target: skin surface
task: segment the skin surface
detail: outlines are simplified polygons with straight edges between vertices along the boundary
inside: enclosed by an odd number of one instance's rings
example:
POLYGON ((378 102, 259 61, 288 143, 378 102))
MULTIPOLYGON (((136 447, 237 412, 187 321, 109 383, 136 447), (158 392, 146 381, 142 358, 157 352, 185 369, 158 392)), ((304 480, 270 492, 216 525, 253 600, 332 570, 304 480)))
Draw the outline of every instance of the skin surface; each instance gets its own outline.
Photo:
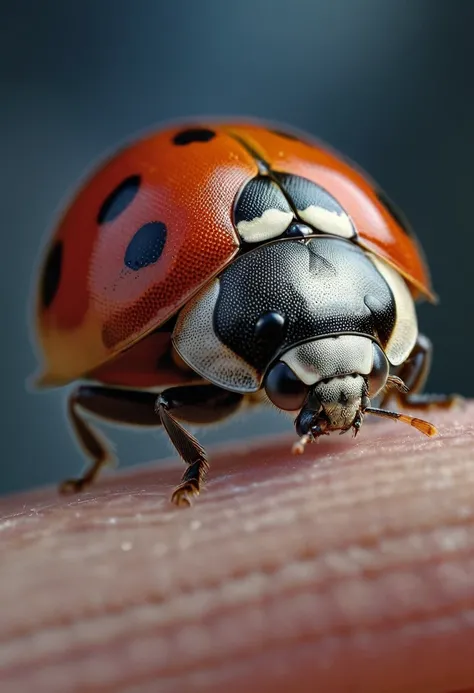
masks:
POLYGON ((0 566, 0 690, 4 693, 31 691, 54 693, 96 692, 151 693, 266 691, 327 691, 333 693, 428 693, 474 691, 474 404, 426 416, 439 427, 440 435, 429 439, 404 424, 367 419, 357 439, 335 435, 309 447, 303 456, 290 456, 291 436, 211 453, 211 471, 201 496, 190 509, 173 508, 168 499, 183 467, 176 460, 105 477, 91 492, 65 498, 50 489, 2 499, 0 506, 1 561, 0 566))

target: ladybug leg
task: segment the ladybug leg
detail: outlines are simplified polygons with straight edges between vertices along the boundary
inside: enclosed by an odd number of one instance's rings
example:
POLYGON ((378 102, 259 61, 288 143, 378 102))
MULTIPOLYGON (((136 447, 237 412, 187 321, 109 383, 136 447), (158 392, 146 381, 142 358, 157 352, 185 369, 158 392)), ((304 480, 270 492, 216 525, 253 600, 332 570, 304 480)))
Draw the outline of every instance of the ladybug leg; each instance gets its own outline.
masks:
POLYGON ((84 418, 83 411, 104 419, 108 421, 133 425, 158 426, 161 422, 156 418, 155 408, 156 394, 150 392, 127 390, 97 386, 80 386, 71 395, 68 402, 68 414, 72 427, 81 446, 92 461, 81 477, 74 479, 65 480, 60 486, 60 493, 78 493, 92 484, 102 468, 113 460, 109 445, 105 437, 96 430, 84 418))
MULTIPOLYGON (((426 382, 430 370, 432 358, 432 343, 425 335, 419 335, 416 343, 409 357, 400 367, 397 373, 398 378, 402 380, 401 387, 406 384, 406 389, 397 392, 395 396, 402 405, 414 409, 449 408, 460 401, 459 396, 452 394, 427 394, 421 392, 426 382)), ((389 391, 383 396, 380 407, 384 407, 390 398, 394 395, 393 391, 389 391)), ((394 377, 393 384, 398 385, 394 377)))
POLYGON ((187 506, 191 505, 192 498, 198 495, 202 484, 209 467, 205 451, 194 436, 184 429, 175 417, 194 423, 202 424, 215 422, 226 418, 237 410, 242 403, 243 395, 225 390, 213 385, 187 385, 169 388, 161 393, 156 401, 156 410, 159 415, 171 441, 182 458, 188 466, 182 477, 181 482, 173 492, 171 499, 176 505, 187 506))

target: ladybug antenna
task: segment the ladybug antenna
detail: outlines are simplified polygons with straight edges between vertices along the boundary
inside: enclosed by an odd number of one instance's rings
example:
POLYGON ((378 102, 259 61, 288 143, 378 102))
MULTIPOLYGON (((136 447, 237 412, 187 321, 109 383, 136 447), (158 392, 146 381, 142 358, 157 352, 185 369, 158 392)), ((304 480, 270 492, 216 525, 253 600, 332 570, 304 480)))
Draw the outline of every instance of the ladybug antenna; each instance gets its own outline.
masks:
POLYGON ((384 418, 388 418, 401 421, 412 426, 422 433, 430 437, 437 435, 438 431, 434 425, 424 420, 397 412, 390 411, 371 407, 367 407, 363 412, 384 418))

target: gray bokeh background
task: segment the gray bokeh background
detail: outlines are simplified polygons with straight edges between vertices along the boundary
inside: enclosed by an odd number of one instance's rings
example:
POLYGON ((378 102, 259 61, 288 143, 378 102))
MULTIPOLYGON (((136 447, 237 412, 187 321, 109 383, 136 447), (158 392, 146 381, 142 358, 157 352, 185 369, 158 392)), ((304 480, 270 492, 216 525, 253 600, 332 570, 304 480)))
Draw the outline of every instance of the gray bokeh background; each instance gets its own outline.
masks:
MULTIPOLYGON (((83 173, 107 151, 129 135, 169 119, 198 114, 259 116, 289 123, 313 133, 348 155, 371 173, 404 210, 419 235, 429 259, 440 306, 420 306, 420 326, 435 342, 435 359, 429 385, 432 390, 474 393, 474 373, 469 361, 472 351, 472 290, 474 158, 473 2, 424 0, 302 0, 172 1, 83 0, 77 2, 18 0, 14 3, 0 2, 0 112, 2 263, 3 382, 0 493, 53 481, 78 472, 82 457, 70 438, 63 412, 66 390, 32 396, 25 388, 25 380, 36 367, 27 324, 29 292, 38 252, 61 203, 83 173)), ((150 460, 171 453, 160 432, 142 434, 109 428, 123 465, 150 460)), ((246 418, 200 436, 203 442, 266 433, 292 423, 274 414, 246 418)))

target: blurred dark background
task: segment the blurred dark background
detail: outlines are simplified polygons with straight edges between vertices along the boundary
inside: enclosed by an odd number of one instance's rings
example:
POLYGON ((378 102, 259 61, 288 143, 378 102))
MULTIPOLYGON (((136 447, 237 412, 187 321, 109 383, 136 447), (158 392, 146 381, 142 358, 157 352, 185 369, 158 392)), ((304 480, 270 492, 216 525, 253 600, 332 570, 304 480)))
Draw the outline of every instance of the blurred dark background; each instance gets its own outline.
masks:
MULTIPOLYGON (((292 124, 328 141, 371 173, 404 210, 416 230, 429 259, 440 306, 420 306, 420 326, 434 340, 435 356, 429 389, 474 394, 474 373, 471 365, 473 296, 472 291, 474 157, 473 2, 422 0, 267 0, 161 2, 157 0, 82 0, 78 2, 21 0, 0 3, 0 122, 1 178, 0 197, 4 258, 1 275, 3 339, 2 454, 0 493, 57 480, 79 472, 83 460, 69 435, 63 412, 66 390, 34 395, 25 390, 25 380, 36 368, 28 328, 30 287, 37 256, 60 205, 85 171, 107 151, 132 134, 171 118, 207 114, 259 116, 292 124)), ((122 466, 171 454, 162 434, 106 429, 116 443, 122 466)), ((237 420, 215 431, 199 434, 202 443, 281 429, 282 418, 269 413, 237 420)))

